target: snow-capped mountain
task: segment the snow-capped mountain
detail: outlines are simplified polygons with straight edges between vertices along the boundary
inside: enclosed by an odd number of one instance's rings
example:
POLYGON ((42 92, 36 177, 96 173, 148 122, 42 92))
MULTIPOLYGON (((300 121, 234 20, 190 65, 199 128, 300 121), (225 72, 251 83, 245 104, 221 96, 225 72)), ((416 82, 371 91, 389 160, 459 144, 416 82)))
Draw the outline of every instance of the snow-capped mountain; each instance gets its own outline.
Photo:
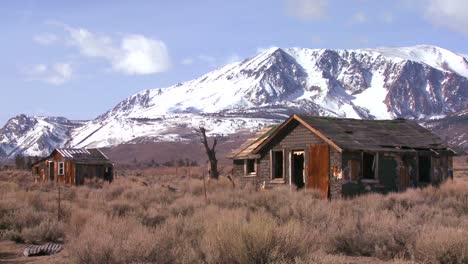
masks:
POLYGON ((106 147, 128 142, 185 140, 193 135, 192 128, 203 125, 216 134, 230 134, 242 130, 255 130, 266 124, 283 120, 293 112, 354 118, 389 119, 400 117, 424 120, 439 118, 468 108, 468 61, 465 57, 444 49, 432 46, 415 46, 403 48, 386 48, 351 50, 288 48, 272 48, 245 60, 227 65, 193 80, 165 88, 146 90, 131 96, 106 113, 76 128, 70 129, 70 140, 63 140, 68 146, 83 147, 106 147))
POLYGON ((460 153, 468 153, 468 108, 463 111, 451 114, 444 118, 440 119, 428 120, 421 123, 424 126, 434 132, 447 142, 456 151, 460 153))
POLYGON ((71 121, 62 117, 30 117, 22 114, 10 119, 0 131, 0 159, 5 158, 12 158, 17 154, 21 154, 29 156, 45 156, 52 150, 57 147, 62 146, 70 139, 71 131, 76 128, 82 125, 83 123, 71 121))

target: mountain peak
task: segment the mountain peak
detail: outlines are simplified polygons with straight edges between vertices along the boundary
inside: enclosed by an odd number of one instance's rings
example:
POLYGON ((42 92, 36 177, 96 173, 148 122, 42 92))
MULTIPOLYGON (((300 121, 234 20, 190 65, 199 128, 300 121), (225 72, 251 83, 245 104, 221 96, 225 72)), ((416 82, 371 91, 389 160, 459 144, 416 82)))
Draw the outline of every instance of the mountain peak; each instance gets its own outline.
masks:
POLYGON ((214 134, 229 134, 244 130, 256 130, 261 126, 282 120, 292 113, 301 113, 352 118, 381 119, 406 118, 424 120, 457 112, 467 108, 468 82, 467 60, 460 55, 436 46, 421 45, 410 47, 387 47, 371 49, 351 50, 293 48, 270 48, 240 62, 232 63, 195 79, 164 88, 145 90, 129 97, 116 105, 113 109, 91 121, 79 124, 59 118, 29 117, 25 115, 18 116, 16 121, 0 130, 0 152, 10 156, 16 153, 46 153, 49 148, 66 144, 72 147, 103 147, 134 142, 187 140, 192 128, 203 125, 214 134))

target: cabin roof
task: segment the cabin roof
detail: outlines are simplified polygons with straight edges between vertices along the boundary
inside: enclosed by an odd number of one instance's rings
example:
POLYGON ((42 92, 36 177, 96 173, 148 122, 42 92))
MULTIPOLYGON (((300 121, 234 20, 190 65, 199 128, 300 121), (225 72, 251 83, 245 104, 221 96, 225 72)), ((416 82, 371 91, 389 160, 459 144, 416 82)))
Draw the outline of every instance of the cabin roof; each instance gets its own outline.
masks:
POLYGON ((257 132, 252 137, 248 139, 238 148, 231 152, 228 156, 228 158, 235 159, 241 159, 250 158, 254 149, 271 135, 279 126, 280 125, 271 125, 273 126, 268 126, 261 129, 257 132))
POLYGON ((440 150, 448 148, 442 140, 435 134, 411 120, 402 119, 388 120, 368 120, 322 117, 316 117, 312 116, 298 115, 297 117, 305 122, 310 126, 316 129, 341 148, 349 150, 364 150, 368 149, 378 151, 384 151, 390 149, 411 149, 415 150, 422 149, 427 149, 440 150))
POLYGON ((89 161, 109 161, 109 160, 100 150, 96 148, 92 149, 78 148, 59 148, 55 150, 58 152, 66 159, 74 161, 82 161, 80 162, 89 161))
POLYGON ((419 150, 431 150, 435 151, 446 150, 452 152, 442 140, 436 135, 421 126, 414 121, 402 119, 388 120, 366 120, 342 118, 324 117, 320 117, 304 115, 292 115, 288 119, 278 126, 265 132, 261 130, 248 140, 237 150, 232 153, 239 153, 228 157, 235 159, 253 158, 274 138, 282 131, 286 129, 292 122, 298 122, 339 151, 348 150, 361 150, 391 152, 413 152, 419 150))
POLYGON ((111 163, 107 156, 98 149, 96 148, 92 149, 78 148, 57 148, 52 151, 50 155, 36 162, 31 165, 34 165, 43 161, 49 159, 55 155, 55 153, 59 153, 64 159, 79 163, 88 163, 92 164, 107 163, 111 163))

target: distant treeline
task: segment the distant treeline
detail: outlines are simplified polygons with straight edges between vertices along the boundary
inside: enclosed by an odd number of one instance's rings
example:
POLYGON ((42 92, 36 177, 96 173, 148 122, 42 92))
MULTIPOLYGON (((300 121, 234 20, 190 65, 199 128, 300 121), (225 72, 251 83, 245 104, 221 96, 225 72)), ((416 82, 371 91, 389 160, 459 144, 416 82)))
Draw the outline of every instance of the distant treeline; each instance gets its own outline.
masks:
POLYGON ((36 162, 41 159, 41 157, 35 156, 30 156, 16 155, 14 159, 14 163, 8 162, 4 164, 0 164, 0 170, 17 169, 24 170, 28 170, 31 168, 32 164, 36 162))
POLYGON ((192 160, 187 158, 173 159, 168 161, 162 162, 156 162, 153 158, 151 161, 147 161, 141 162, 134 158, 132 165, 136 167, 152 168, 157 167, 195 167, 199 166, 198 162, 196 160, 192 160))

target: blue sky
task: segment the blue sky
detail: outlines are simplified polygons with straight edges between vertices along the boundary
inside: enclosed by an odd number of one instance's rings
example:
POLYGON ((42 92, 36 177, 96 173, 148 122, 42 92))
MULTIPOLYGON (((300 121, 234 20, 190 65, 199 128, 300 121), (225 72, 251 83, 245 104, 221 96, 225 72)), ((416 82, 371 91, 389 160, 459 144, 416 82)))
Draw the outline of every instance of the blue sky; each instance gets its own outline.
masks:
POLYGON ((195 78, 229 62, 256 55, 259 50, 273 46, 317 48, 369 48, 381 46, 408 46, 422 44, 435 45, 468 55, 468 14, 468 0, 324 0, 192 1, 175 0, 171 1, 86 1, 19 0, 15 1, 2 1, 0 5, 0 30, 1 34, 0 65, 0 86, 2 99, 0 106, 0 125, 13 116, 19 114, 64 116, 73 119, 91 119, 111 108, 121 100, 144 89, 163 87, 195 78))

